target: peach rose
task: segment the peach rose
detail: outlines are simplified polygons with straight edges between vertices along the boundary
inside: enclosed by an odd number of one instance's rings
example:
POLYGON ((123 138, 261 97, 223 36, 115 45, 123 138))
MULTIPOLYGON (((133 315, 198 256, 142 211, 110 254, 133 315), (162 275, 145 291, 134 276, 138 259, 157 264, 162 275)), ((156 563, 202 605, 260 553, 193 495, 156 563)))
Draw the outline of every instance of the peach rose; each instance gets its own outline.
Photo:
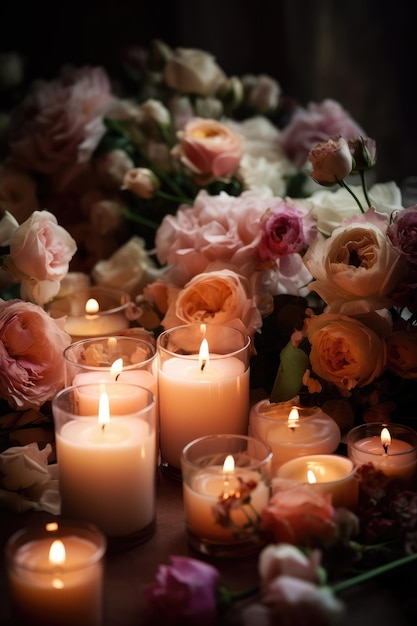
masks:
MULTIPOLYGON (((313 370, 316 375, 334 384, 343 391, 347 392, 356 387, 364 387, 380 376, 386 366, 387 352, 385 340, 370 327, 358 319, 338 314, 324 314, 311 317, 306 321, 307 329, 307 336, 311 345, 310 362, 313 370)), ((377 322, 376 312, 373 318, 377 322)))
POLYGON ((374 208, 370 208, 366 213, 345 221, 340 227, 335 229, 328 239, 318 238, 312 243, 303 258, 304 262, 314 279, 309 288, 317 293, 327 304, 326 312, 354 315, 391 307, 394 303, 393 296, 397 287, 404 275, 405 265, 399 254, 390 243, 386 234, 388 220, 386 216, 376 212, 374 208))
POLYGON ((37 409, 45 402, 51 400, 64 385, 64 368, 63 351, 71 342, 71 338, 64 330, 63 319, 52 319, 40 306, 19 300, 0 301, 0 395, 16 410, 37 409))
POLYGON ((174 50, 164 69, 164 80, 168 86, 177 91, 184 93, 190 93, 205 96, 213 95, 222 83, 226 80, 226 76, 216 62, 215 58, 210 54, 204 51, 197 49, 179 47, 174 50))
POLYGON ((336 141, 329 139, 328 141, 319 143, 310 150, 308 158, 312 165, 313 169, 310 175, 316 182, 324 186, 331 186, 347 177, 352 172, 353 162, 348 143, 344 138, 341 137, 336 141))
POLYGON ((244 143, 243 138, 235 133, 226 125, 211 119, 205 119, 197 117, 188 122, 183 130, 178 132, 179 143, 172 149, 172 155, 181 160, 183 164, 198 176, 212 178, 228 177, 234 173, 238 166, 243 155, 244 143))
POLYGON ((155 174, 149 168, 133 168, 125 173, 123 182, 122 189, 126 189, 145 199, 149 199, 153 198, 160 185, 159 181, 155 174))
POLYGON ((414 327, 409 330, 398 331, 389 336, 387 340, 387 346, 388 350, 387 359, 387 367, 395 374, 406 379, 417 379, 417 328, 414 327))

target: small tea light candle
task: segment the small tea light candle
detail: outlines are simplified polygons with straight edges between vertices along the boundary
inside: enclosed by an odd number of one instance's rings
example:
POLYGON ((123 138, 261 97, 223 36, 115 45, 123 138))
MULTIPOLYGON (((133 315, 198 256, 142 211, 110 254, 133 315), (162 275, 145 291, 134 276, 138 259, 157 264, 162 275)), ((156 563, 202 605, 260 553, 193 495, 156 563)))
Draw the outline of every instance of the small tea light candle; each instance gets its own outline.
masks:
POLYGON ((407 484, 413 482, 417 475, 417 432, 410 428, 398 424, 371 423, 360 425, 350 430, 347 436, 348 457, 358 466, 372 463, 376 469, 383 471, 386 476, 403 480, 407 484))
POLYGON ((335 452, 341 440, 340 428, 332 418, 317 407, 298 407, 289 402, 272 404, 267 400, 262 400, 252 407, 250 414, 249 431, 250 435, 266 443, 271 447, 273 454, 272 465, 274 474, 285 463, 295 458, 313 454, 326 454, 335 452))
POLYGON ((219 556, 232 556, 248 554, 260 547, 258 523, 261 510, 267 506, 270 494, 270 471, 272 454, 269 447, 246 436, 215 435, 201 438, 189 443, 184 449, 182 456, 183 492, 187 532, 189 543, 196 549, 204 553, 219 556), (229 523, 222 525, 221 520, 229 517, 229 523))
POLYGON ((355 477, 356 467, 352 460, 336 454, 324 454, 322 455, 310 455, 292 459, 281 466, 276 473, 278 477, 311 484, 321 493, 331 495, 334 508, 343 507, 353 510, 357 507, 359 491, 359 483, 355 477))
POLYGON ((49 523, 43 526, 20 530, 9 538, 5 552, 13 618, 17 624, 51 626, 74 626, 74 624, 88 624, 92 626, 102 626, 102 615, 103 559, 106 548, 106 539, 97 527, 80 522, 72 523, 62 521, 49 523))

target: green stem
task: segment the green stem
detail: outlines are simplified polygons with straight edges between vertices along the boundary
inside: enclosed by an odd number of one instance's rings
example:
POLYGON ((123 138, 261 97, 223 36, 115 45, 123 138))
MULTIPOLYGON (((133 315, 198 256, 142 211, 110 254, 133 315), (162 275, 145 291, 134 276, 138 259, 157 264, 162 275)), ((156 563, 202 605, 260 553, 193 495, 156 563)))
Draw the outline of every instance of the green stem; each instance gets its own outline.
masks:
POLYGON ((345 182, 344 180, 337 180, 337 182, 340 186, 345 188, 351 195, 355 200, 359 207, 361 212, 363 213, 365 212, 358 198, 345 182))
POLYGON ((333 592, 337 593, 345 590, 349 588, 367 581, 377 576, 385 573, 396 568, 407 564, 417 559, 417 553, 414 553, 378 567, 341 582, 331 586, 333 592))
POLYGON ((371 208, 371 202, 369 198, 368 193, 366 182, 366 178, 365 171, 361 170, 360 173, 361 180, 363 192, 367 203, 369 208, 370 206, 371 208))
POLYGON ((167 200, 173 201, 177 203, 184 203, 189 205, 193 205, 193 200, 189 198, 183 197, 182 195, 178 196, 175 196, 165 192, 158 190, 155 195, 167 200))

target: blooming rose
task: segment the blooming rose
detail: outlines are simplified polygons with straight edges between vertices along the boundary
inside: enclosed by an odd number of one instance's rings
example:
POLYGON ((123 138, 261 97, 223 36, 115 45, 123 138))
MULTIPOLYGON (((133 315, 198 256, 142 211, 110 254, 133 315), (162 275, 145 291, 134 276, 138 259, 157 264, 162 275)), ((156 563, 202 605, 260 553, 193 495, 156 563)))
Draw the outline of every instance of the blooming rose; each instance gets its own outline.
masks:
POLYGON ((348 142, 341 137, 335 141, 331 139, 316 145, 310 150, 308 157, 312 165, 313 169, 310 175, 317 183, 326 186, 331 186, 347 177, 351 172, 353 164, 348 142))
POLYGON ((281 138, 282 144, 286 152, 298 168, 302 168, 307 161, 308 153, 315 144, 332 139, 337 139, 341 137, 347 139, 361 136, 366 137, 365 131, 356 123, 345 109, 337 102, 331 99, 327 99, 320 103, 310 103, 307 109, 301 108, 296 111, 289 123, 282 132, 281 138))
POLYGON ((411 379, 417 379, 417 327, 410 328, 412 329, 395 332, 387 338, 387 367, 395 374, 402 378, 411 379))
POLYGON ((258 567, 261 579, 261 585, 264 588, 278 576, 291 576, 314 583, 319 583, 321 578, 322 573, 320 569, 320 564, 321 554, 319 550, 313 550, 309 556, 305 554, 298 548, 292 544, 282 543, 278 544, 271 544, 265 547, 260 553, 258 563, 258 567))
POLYGON ((237 268, 225 267, 223 263, 213 263, 202 273, 194 277, 181 289, 168 286, 168 311, 160 323, 165 329, 184 324, 198 323, 225 324, 239 328, 252 338, 254 334, 262 325, 262 319, 256 304, 253 287, 248 279, 238 273, 237 268))
POLYGON ((242 77, 242 83, 245 94, 245 98, 251 108, 260 112, 274 111, 278 106, 280 98, 282 92, 281 87, 275 79, 266 74, 254 75, 247 74, 242 77))
POLYGON ((243 153, 244 140, 224 124, 211 119, 205 119, 197 117, 188 122, 182 131, 178 131, 179 142, 172 150, 173 156, 181 160, 183 164, 198 176, 204 178, 204 183, 209 178, 217 178, 231 176, 237 168, 243 153))
POLYGON ((149 199, 153 198, 160 185, 159 181, 153 171, 147 168, 133 168, 126 172, 124 178, 122 188, 129 190, 136 194, 140 197, 145 199, 149 199))
POLYGON ((387 235, 395 248, 399 251, 410 264, 417 266, 417 205, 416 205, 394 212, 392 223, 387 227, 387 235))
POLYGON ((64 368, 63 351, 71 342, 71 338, 64 330, 63 319, 52 319, 40 306, 19 300, 0 301, 0 396, 7 400, 11 407, 18 410, 24 410, 30 408, 38 408, 45 402, 51 400, 64 385, 64 368))
POLYGON ((295 481, 279 478, 275 478, 272 483, 273 493, 268 505, 262 512, 262 525, 265 532, 270 535, 275 543, 283 542, 306 547, 314 547, 324 541, 329 541, 335 538, 337 530, 332 518, 334 513, 330 496, 319 493, 312 485, 295 481))
POLYGON ((204 96, 208 96, 214 94, 221 84, 226 80, 226 76, 216 62, 215 58, 210 54, 204 51, 197 49, 179 47, 174 50, 172 55, 166 64, 163 73, 164 79, 167 85, 175 90, 183 93, 198 94, 204 96))
POLYGON ((386 236, 387 220, 386 216, 378 213, 372 207, 364 215, 360 215, 344 222, 342 226, 334 230, 328 239, 318 238, 311 244, 304 257, 304 263, 315 279, 308 287, 317 293, 327 304, 326 312, 354 315, 384 308, 390 308, 394 302, 393 295, 398 284, 404 276, 405 268, 399 253, 390 243, 386 236))
POLYGON ((339 314, 323 314, 311 317, 307 321, 307 336, 311 345, 310 362, 313 370, 316 375, 334 384, 343 391, 347 392, 356 387, 363 387, 369 384, 382 373, 386 365, 387 351, 384 336, 385 320, 378 319, 378 313, 373 314, 372 319, 382 330, 381 335, 360 320, 339 314))
POLYGON ((216 589, 220 576, 218 570, 212 566, 199 560, 178 556, 171 556, 171 565, 160 565, 157 572, 156 581, 145 589, 145 598, 153 614, 160 622, 168 625, 173 624, 183 624, 203 626, 211 626, 216 623, 217 607, 216 589))

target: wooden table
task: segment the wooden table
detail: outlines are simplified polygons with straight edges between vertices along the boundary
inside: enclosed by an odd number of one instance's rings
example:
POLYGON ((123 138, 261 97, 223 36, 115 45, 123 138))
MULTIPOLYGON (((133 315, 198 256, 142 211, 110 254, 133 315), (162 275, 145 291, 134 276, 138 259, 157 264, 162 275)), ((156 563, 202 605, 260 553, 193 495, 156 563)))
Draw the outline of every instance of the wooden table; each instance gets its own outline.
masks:
MULTIPOLYGON (((153 623, 145 616, 144 588, 154 580, 159 564, 169 564, 170 555, 183 555, 201 559, 211 563, 219 569, 223 584, 234 590, 241 590, 258 585, 257 556, 234 559, 210 559, 194 552, 188 547, 186 538, 181 483, 159 472, 157 487, 157 522, 155 534, 146 542, 125 551, 106 555, 105 568, 105 585, 104 626, 142 626, 153 623)), ((388 576, 380 577, 365 584, 352 588, 339 595, 347 604, 347 611, 341 626, 367 626, 371 623, 380 626, 409 626, 417 619, 417 601, 416 597, 417 563, 388 576)), ((2 555, 6 540, 15 530, 33 523, 52 520, 53 516, 40 512, 18 514, 0 509, 0 535, 2 555)), ((0 572, 0 626, 12 626, 8 601, 8 591, 3 557, 0 572)))

